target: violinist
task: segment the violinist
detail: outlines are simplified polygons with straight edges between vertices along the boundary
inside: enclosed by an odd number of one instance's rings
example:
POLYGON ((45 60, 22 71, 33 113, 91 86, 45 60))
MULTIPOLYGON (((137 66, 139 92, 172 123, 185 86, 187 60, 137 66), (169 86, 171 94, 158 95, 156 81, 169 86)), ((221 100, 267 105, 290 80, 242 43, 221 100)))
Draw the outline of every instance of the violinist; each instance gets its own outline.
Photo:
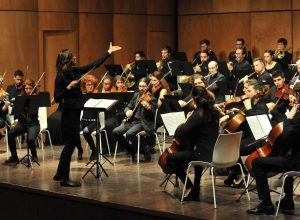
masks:
MULTIPOLYGON (((11 153, 11 155, 9 159, 5 161, 5 165, 13 165, 19 162, 19 159, 17 155, 15 138, 23 134, 27 133, 27 144, 31 151, 32 157, 32 161, 33 161, 37 162, 38 160, 36 148, 36 140, 38 135, 40 131, 40 126, 38 118, 38 113, 36 113, 32 114, 28 112, 28 107, 24 107, 24 112, 20 115, 18 117, 18 121, 15 126, 11 127, 8 133, 8 141, 9 149, 11 153)), ((24 88, 21 93, 20 95, 32 95, 37 94, 37 89, 33 80, 29 79, 24 82, 24 88)))
MULTIPOLYGON (((112 132, 114 136, 116 141, 118 141, 119 145, 128 150, 131 155, 133 161, 135 161, 135 158, 137 150, 137 139, 136 134, 143 130, 146 131, 147 136, 145 141, 148 142, 147 138, 153 135, 154 129, 154 121, 156 106, 157 101, 155 97, 147 91, 149 84, 149 80, 146 78, 141 78, 138 84, 140 90, 134 94, 131 100, 127 106, 124 110, 127 120, 122 121, 121 125, 116 128, 112 132), (127 134, 125 139, 124 134, 127 134)), ((141 150, 143 153, 146 161, 151 161, 151 155, 149 151, 149 147, 145 144, 140 144, 145 148, 141 150)))
POLYGON ((216 80, 218 82, 225 81, 225 76, 218 71, 218 64, 216 61, 212 61, 208 63, 209 74, 206 78, 209 86, 209 90, 214 93, 215 97, 215 103, 217 104, 225 101, 225 97, 223 93, 221 92, 217 83, 216 84, 216 80))
POLYGON ((164 95, 169 95, 171 92, 167 82, 165 79, 162 79, 162 75, 160 72, 156 71, 150 76, 151 82, 151 90, 152 95, 154 95, 157 100, 157 107, 160 108, 162 104, 162 100, 164 99, 164 95))
MULTIPOLYGON (((294 87, 295 94, 291 100, 292 108, 288 115, 287 119, 284 120, 283 125, 283 131, 281 136, 276 141, 273 148, 279 148, 283 151, 281 155, 273 155, 266 157, 259 157, 253 160, 252 165, 252 169, 253 175, 256 181, 258 196, 261 201, 256 207, 247 210, 248 214, 260 215, 263 214, 271 215, 275 213, 275 210, 270 195, 267 173, 271 172, 282 173, 289 171, 300 171, 300 149, 298 144, 294 144, 299 142, 300 130, 300 114, 299 110, 300 96, 300 83, 297 83, 294 87)), ((285 195, 280 204, 280 210, 294 210, 293 191, 293 177, 287 177, 284 189, 285 195)))
POLYGON ((71 158, 75 147, 78 143, 80 127, 80 115, 82 107, 82 103, 80 102, 81 92, 79 84, 80 78, 81 76, 91 70, 100 66, 106 59, 110 57, 110 54, 121 49, 121 47, 110 44, 109 49, 98 59, 92 63, 81 67, 76 67, 76 56, 68 49, 64 49, 58 53, 56 61, 56 67, 57 73, 55 81, 54 99, 56 103, 63 102, 63 105, 61 121, 62 132, 65 146, 61 154, 59 163, 56 174, 53 178, 54 181, 60 181, 60 186, 71 187, 77 187, 82 184, 79 182, 70 180, 69 175, 71 158))
POLYGON ((11 101, 23 91, 24 81, 24 73, 20 70, 16 70, 14 74, 14 79, 15 83, 12 85, 7 86, 6 92, 9 94, 9 100, 11 101))
POLYGON ((118 75, 114 77, 115 85, 113 87, 111 91, 114 92, 128 92, 128 91, 125 85, 125 81, 124 77, 122 77, 119 75, 118 75))
MULTIPOLYGON (((219 115, 213 106, 214 100, 210 93, 202 86, 197 86, 192 89, 192 95, 196 108, 187 119, 187 121, 176 129, 174 137, 179 144, 178 147, 180 151, 167 155, 167 166, 171 168, 183 183, 185 181, 186 173, 185 168, 190 161, 203 160, 208 162, 212 161, 212 157, 214 145, 218 136, 218 121, 219 115)), ((184 201, 190 200, 199 201, 200 187, 200 181, 203 169, 202 167, 197 166, 195 169, 194 185, 189 178, 186 187, 186 193, 184 196, 184 201)))
MULTIPOLYGON (((82 117, 80 122, 80 126, 83 133, 83 135, 91 150, 92 151, 89 159, 92 160, 96 160, 97 156, 97 153, 95 144, 92 136, 92 132, 96 130, 96 123, 97 111, 93 109, 85 109, 82 114, 82 117)), ((96 87, 98 83, 98 79, 93 75, 89 74, 82 79, 82 90, 87 94, 97 92, 96 87)), ((78 159, 81 160, 82 158, 83 150, 81 146, 76 146, 78 149, 78 159)))
POLYGON ((271 121, 272 125, 274 125, 286 119, 286 111, 290 109, 289 102, 289 95, 293 93, 293 90, 289 88, 289 87, 285 82, 284 72, 280 70, 278 70, 273 72, 272 77, 273 80, 275 85, 271 87, 270 92, 271 102, 266 104, 268 105, 269 111, 272 116, 271 121))
POLYGON ((109 93, 113 91, 114 90, 116 89, 113 87, 113 85, 111 77, 107 76, 105 76, 103 80, 103 84, 102 88, 101 93, 109 93))
MULTIPOLYGON (((234 118, 236 114, 241 114, 245 116, 243 117, 264 114, 268 114, 268 110, 267 106, 261 97, 263 95, 264 87, 261 83, 254 79, 250 79, 244 83, 244 90, 245 96, 242 97, 240 101, 240 109, 236 108, 236 107, 231 109, 227 111, 225 116, 220 119, 220 125, 222 125, 227 121, 227 125, 233 122, 234 118)), ((243 134, 241 142, 240 155, 244 156, 248 155, 255 150, 258 146, 252 143, 251 147, 247 145, 253 142, 251 131, 247 123, 245 121, 238 125, 238 129, 235 131, 231 131, 229 132, 243 131, 243 134)), ((231 169, 229 176, 224 181, 224 186, 235 186, 233 182, 239 176, 240 172, 239 168, 240 167, 236 166, 231 169)), ((241 163, 241 158, 240 161, 241 163)))

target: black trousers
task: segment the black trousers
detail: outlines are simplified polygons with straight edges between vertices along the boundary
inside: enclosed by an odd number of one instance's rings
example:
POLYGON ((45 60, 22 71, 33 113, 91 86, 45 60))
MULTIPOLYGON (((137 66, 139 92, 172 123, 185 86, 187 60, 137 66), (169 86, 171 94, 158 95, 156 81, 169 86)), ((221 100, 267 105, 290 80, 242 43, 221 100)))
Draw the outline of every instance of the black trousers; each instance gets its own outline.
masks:
MULTIPOLYGON (((187 166, 187 164, 191 161, 200 160, 199 155, 197 152, 193 151, 180 151, 172 154, 170 154, 166 157, 167 163, 167 164, 175 173, 180 179, 183 183, 184 183, 186 175, 186 171, 185 170, 187 166)), ((200 181, 203 169, 203 167, 201 167, 197 166, 196 168, 195 166, 194 186, 199 187, 200 185, 200 181)), ((190 179, 188 178, 186 187, 189 188, 193 187, 193 185, 190 179)))
POLYGON ((95 150, 96 148, 95 143, 92 136, 92 132, 96 130, 96 123, 95 121, 89 122, 85 121, 81 121, 81 127, 83 134, 84 137, 90 147, 91 150, 95 150))
MULTIPOLYGON (((266 202, 270 202, 271 200, 268 182, 268 173, 272 172, 283 173, 289 171, 290 169, 289 170, 290 165, 286 157, 260 157, 253 160, 253 169, 252 167, 253 174, 254 178, 255 176, 256 183, 259 199, 266 202)), ((293 191, 293 178, 289 176, 286 180, 284 191, 286 193, 285 198, 290 199, 292 199, 293 191)))
POLYGON ((36 145, 37 137, 40 131, 40 127, 39 123, 38 123, 31 125, 25 125, 19 122, 17 124, 8 131, 8 143, 9 147, 12 157, 17 157, 16 145, 16 141, 15 139, 16 137, 21 135, 27 133, 27 144, 31 151, 31 153, 33 156, 37 156, 36 147, 36 145))
POLYGON ((57 170, 57 176, 65 180, 69 180, 70 164, 72 155, 76 145, 78 145, 78 140, 80 140, 80 136, 79 132, 80 128, 80 116, 81 110, 79 109, 63 109, 62 112, 62 130, 63 138, 65 145, 63 149, 61 154, 60 159, 57 170))

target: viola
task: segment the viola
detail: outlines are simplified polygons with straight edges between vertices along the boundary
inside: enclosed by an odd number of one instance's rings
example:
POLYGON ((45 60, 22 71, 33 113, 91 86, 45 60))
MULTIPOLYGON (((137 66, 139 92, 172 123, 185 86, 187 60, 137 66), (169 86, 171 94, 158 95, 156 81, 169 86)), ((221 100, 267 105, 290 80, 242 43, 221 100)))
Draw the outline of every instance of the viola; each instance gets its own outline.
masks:
POLYGON ((262 157, 267 157, 273 150, 273 146, 277 138, 281 136, 283 132, 283 122, 276 124, 269 133, 265 143, 264 145, 258 148, 252 153, 248 156, 245 162, 245 164, 249 172, 253 171, 252 170, 252 163, 255 158, 262 157))
POLYGON ((293 89, 289 88, 290 87, 286 84, 284 84, 284 85, 281 89, 277 89, 275 93, 275 97, 277 97, 284 100, 289 100, 289 95, 294 94, 294 93, 293 89))

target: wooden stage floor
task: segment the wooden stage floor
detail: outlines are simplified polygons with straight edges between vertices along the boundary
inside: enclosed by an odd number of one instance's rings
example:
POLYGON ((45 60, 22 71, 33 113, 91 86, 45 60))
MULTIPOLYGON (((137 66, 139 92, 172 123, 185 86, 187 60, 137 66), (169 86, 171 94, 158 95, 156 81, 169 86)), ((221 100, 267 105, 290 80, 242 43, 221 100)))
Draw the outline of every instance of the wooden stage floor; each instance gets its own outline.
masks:
MULTIPOLYGON (((103 164, 109 176, 108 177, 103 176, 101 181, 88 174, 82 182, 81 188, 68 188, 62 187, 56 182, 52 180, 56 170, 62 146, 54 146, 55 152, 55 157, 53 158, 49 147, 45 147, 45 160, 42 160, 42 151, 38 148, 38 152, 41 166, 34 165, 34 169, 32 170, 20 164, 15 168, 2 165, 7 156, 5 144, 1 140, 0 151, 1 151, 0 158, 1 167, 0 176, 0 184, 8 185, 36 190, 40 192, 48 192, 57 195, 67 195, 76 198, 82 198, 86 201, 99 201, 104 204, 111 205, 117 204, 129 208, 134 211, 142 211, 163 216, 167 219, 191 219, 195 218, 206 219, 270 219, 270 216, 249 216, 246 212, 247 209, 256 205, 258 200, 257 195, 250 192, 251 201, 248 201, 247 197, 243 196, 240 202, 235 202, 243 190, 224 187, 216 187, 217 203, 217 209, 213 209, 213 201, 210 175, 206 172, 202 180, 200 202, 186 202, 182 204, 173 195, 176 193, 170 183, 166 189, 168 191, 163 193, 163 188, 159 187, 160 184, 165 177, 157 163, 159 153, 152 155, 152 161, 148 163, 133 164, 127 155, 123 154, 118 155, 114 167, 107 163, 103 164)), ((72 179, 80 179, 89 167, 85 166, 90 151, 85 149, 83 161, 76 161, 77 151, 74 152, 71 167, 71 175, 72 179)), ((300 219, 300 206, 298 197, 295 201, 296 209, 291 213, 285 214, 279 213, 278 219, 300 219)), ((271 183, 280 186, 282 182, 277 178, 273 178, 271 183)), ((225 177, 217 177, 217 185, 222 185, 225 177)), ((26 153, 25 149, 18 150, 19 158, 26 153)), ((273 202, 277 200, 278 194, 272 194, 273 198, 273 202)))

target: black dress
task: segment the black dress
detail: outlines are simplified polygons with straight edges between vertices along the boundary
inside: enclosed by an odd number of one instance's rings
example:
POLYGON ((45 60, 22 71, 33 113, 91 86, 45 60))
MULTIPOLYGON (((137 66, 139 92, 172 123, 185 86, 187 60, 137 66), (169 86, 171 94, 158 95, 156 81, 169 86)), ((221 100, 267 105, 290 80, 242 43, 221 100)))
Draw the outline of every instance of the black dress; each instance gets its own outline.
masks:
POLYGON ((62 131, 63 141, 65 145, 63 150, 61 154, 60 160, 57 171, 56 178, 66 181, 69 179, 69 175, 71 158, 73 152, 76 145, 79 143, 80 139, 79 133, 80 129, 80 114, 82 109, 80 84, 78 84, 72 89, 68 90, 67 87, 73 80, 78 80, 82 75, 90 70, 94 67, 98 67, 111 55, 106 51, 99 59, 92 63, 85 66, 79 67, 73 67, 69 72, 63 73, 58 72, 55 81, 55 90, 54 94, 55 102, 63 102, 62 116, 61 125, 62 131))

